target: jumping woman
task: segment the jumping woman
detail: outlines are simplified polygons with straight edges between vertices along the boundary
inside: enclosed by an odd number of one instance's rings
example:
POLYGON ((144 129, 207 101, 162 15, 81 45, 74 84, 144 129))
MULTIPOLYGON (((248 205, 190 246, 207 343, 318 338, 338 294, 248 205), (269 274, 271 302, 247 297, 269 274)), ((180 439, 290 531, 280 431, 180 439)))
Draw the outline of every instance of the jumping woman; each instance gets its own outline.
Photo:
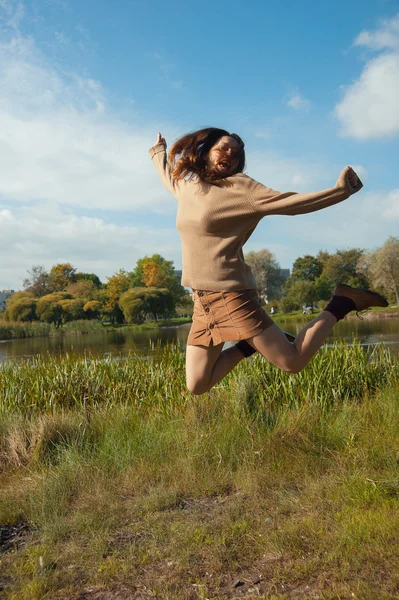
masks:
POLYGON ((362 188, 362 183, 352 168, 348 166, 341 173, 335 186, 322 191, 306 194, 291 192, 279 192, 267 187, 244 174, 245 160, 244 144, 239 136, 217 128, 205 128, 183 136, 171 148, 168 157, 166 151, 166 141, 159 132, 157 141, 149 152, 162 182, 178 201, 177 226, 182 241, 182 285, 192 288, 194 304, 193 323, 187 340, 186 357, 186 381, 189 391, 195 394, 204 394, 228 374, 240 361, 257 351, 266 359, 282 370, 296 374, 304 368, 323 343, 335 324, 352 310, 361 311, 373 306, 388 306, 387 301, 377 293, 340 284, 336 287, 331 301, 317 317, 305 326, 291 342, 260 306, 254 277, 249 266, 245 263, 242 249, 261 219, 268 215, 296 215, 314 212, 343 201, 362 188), (224 342, 238 340, 237 344, 222 351, 224 342))

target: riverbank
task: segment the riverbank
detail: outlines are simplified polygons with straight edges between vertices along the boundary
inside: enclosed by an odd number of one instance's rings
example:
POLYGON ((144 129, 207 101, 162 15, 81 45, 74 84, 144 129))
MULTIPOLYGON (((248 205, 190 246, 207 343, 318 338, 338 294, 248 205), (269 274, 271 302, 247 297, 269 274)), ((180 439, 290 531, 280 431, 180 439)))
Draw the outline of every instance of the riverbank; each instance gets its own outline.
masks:
POLYGON ((86 335, 91 333, 124 330, 142 331, 170 327, 174 327, 191 322, 191 318, 179 318, 164 319, 157 321, 148 321, 139 325, 132 324, 126 325, 119 325, 107 323, 97 320, 82 320, 72 321, 63 325, 61 328, 57 328, 53 325, 39 322, 24 323, 18 322, 0 322, 0 341, 15 339, 20 339, 38 337, 51 337, 77 335, 86 335))
POLYGON ((157 362, 135 357, 122 361, 37 357, 26 363, 7 363, 0 372, 0 583, 5 598, 16 600, 110 600, 131 599, 188 600, 262 597, 277 600, 394 598, 398 591, 397 558, 399 506, 397 449, 399 445, 399 360, 377 346, 371 357, 359 346, 338 345, 321 350, 309 366, 297 376, 282 373, 257 356, 239 366, 210 393, 197 398, 187 392, 184 382, 184 355, 177 346, 160 349, 157 362))

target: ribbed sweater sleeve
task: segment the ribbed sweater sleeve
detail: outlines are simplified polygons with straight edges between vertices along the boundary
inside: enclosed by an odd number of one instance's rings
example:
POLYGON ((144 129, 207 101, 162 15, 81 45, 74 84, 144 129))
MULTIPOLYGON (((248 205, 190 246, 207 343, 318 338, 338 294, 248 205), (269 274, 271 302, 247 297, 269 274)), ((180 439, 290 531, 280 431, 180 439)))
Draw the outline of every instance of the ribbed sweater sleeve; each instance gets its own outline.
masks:
POLYGON ((295 215, 304 214, 317 211, 340 202, 346 199, 358 190, 353 188, 350 184, 348 174, 350 167, 346 167, 341 173, 335 187, 312 193, 301 194, 294 192, 286 192, 282 193, 274 190, 254 181, 254 184, 249 194, 249 198, 257 213, 261 216, 276 214, 281 215, 295 215))
POLYGON ((153 163, 154 164, 162 182, 167 189, 173 194, 175 194, 175 190, 171 178, 170 167, 167 160, 166 144, 161 142, 155 145, 149 149, 149 153, 153 163))

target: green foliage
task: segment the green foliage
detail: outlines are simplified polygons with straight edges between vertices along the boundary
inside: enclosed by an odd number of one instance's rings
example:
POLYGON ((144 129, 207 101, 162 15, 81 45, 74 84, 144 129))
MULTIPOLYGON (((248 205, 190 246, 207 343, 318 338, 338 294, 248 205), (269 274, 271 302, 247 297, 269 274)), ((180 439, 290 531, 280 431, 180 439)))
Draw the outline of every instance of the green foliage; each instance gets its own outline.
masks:
POLYGON ((315 286, 313 281, 296 279, 290 282, 287 293, 285 299, 288 305, 294 307, 294 310, 299 308, 304 305, 308 305, 313 306, 315 299, 315 286))
POLYGON ((145 319, 147 315, 151 315, 155 321, 159 318, 166 318, 172 315, 174 311, 174 300, 171 293, 166 289, 161 289, 145 287, 146 288, 131 288, 121 296, 119 303, 124 315, 125 320, 129 323, 142 323, 145 319))
POLYGON ((369 283, 363 273, 359 272, 358 268, 358 264, 363 252, 363 250, 356 248, 346 250, 339 250, 328 258, 323 269, 323 274, 326 278, 332 287, 340 283, 348 284, 354 287, 367 288, 369 287, 369 283))
POLYGON ((295 261, 293 265, 292 272, 290 277, 294 280, 300 279, 303 280, 314 281, 322 274, 323 268, 323 263, 317 258, 308 254, 303 257, 298 257, 295 261))
POLYGON ((35 320, 36 316, 36 310, 37 298, 32 298, 26 297, 24 298, 14 299, 14 301, 9 304, 5 312, 5 316, 7 321, 23 322, 27 322, 35 320))
POLYGON ((84 310, 84 306, 86 303, 84 299, 79 298, 77 299, 69 299, 61 300, 58 302, 62 309, 62 321, 63 323, 74 320, 84 319, 86 315, 84 310))
POLYGON ((83 309, 86 315, 86 318, 92 319, 96 319, 98 318, 100 314, 102 309, 102 305, 101 302, 94 300, 90 300, 84 304, 83 309))
POLYGON ((326 276, 322 274, 314 280, 314 296, 316 301, 320 304, 320 301, 326 301, 330 299, 332 295, 332 286, 329 282, 326 276))
POLYGON ((110 318, 112 322, 122 323, 124 319, 122 310, 119 306, 119 301, 123 293, 127 291, 131 285, 130 277, 127 271, 123 269, 108 278, 104 294, 106 302, 103 310, 104 314, 110 318))
POLYGON ((39 300, 36 307, 36 311, 37 315, 40 320, 54 325, 59 328, 62 325, 64 314, 61 301, 73 299, 71 295, 65 292, 56 292, 42 297, 39 300))
POLYGON ((102 284, 101 281, 97 275, 93 273, 77 272, 76 272, 74 277, 76 282, 91 282, 94 286, 96 289, 100 288, 102 284))

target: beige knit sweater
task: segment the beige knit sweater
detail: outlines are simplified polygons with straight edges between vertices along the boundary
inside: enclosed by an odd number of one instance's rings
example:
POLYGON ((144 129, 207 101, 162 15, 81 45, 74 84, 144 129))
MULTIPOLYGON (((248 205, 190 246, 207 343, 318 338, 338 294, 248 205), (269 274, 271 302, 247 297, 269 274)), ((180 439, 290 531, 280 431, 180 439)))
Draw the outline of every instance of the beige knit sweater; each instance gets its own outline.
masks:
POLYGON ((293 192, 281 193, 265 186, 242 173, 209 183, 199 179, 192 181, 179 181, 173 186, 168 163, 165 144, 159 143, 148 150, 163 184, 178 199, 178 207, 176 224, 182 241, 182 285, 198 290, 219 291, 231 291, 256 288, 256 283, 250 268, 245 262, 242 248, 262 218, 267 215, 298 215, 316 211, 340 202, 348 198, 355 190, 351 188, 347 175, 348 167, 342 171, 335 187, 314 193, 300 194, 293 192))

